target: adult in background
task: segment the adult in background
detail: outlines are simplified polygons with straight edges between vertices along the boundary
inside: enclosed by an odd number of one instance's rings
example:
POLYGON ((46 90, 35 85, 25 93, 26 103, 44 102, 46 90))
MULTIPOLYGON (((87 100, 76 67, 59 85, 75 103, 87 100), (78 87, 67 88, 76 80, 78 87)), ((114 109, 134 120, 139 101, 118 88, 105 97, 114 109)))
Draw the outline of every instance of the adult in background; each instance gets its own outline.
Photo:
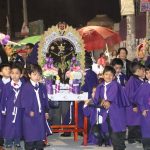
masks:
POLYGON ((123 61, 123 65, 122 72, 127 76, 128 80, 131 75, 132 74, 130 70, 131 61, 127 59, 128 52, 126 48, 124 47, 122 47, 118 49, 118 53, 117 54, 118 58, 119 58, 123 61))
POLYGON ((38 43, 35 44, 35 45, 31 43, 27 43, 25 48, 27 51, 27 55, 28 55, 26 59, 26 64, 37 64, 37 59, 38 61, 37 55, 38 57, 37 51, 38 47, 38 43))

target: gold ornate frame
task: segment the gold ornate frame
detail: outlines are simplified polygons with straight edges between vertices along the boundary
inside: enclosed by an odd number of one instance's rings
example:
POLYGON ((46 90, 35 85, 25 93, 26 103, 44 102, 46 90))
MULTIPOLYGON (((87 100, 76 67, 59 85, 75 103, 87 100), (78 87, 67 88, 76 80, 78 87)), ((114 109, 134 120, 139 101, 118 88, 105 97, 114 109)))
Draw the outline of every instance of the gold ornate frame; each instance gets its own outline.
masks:
MULTIPOLYGON (((85 67, 85 55, 84 42, 78 31, 71 26, 66 25, 68 24, 63 23, 59 23, 55 26, 53 26, 46 31, 45 32, 41 38, 39 45, 38 52, 38 62, 41 66, 42 67, 45 63, 46 57, 47 51, 48 53, 49 46, 53 41, 59 38, 63 38, 66 39, 72 43, 75 49, 76 57, 78 61, 79 61, 81 66, 80 66, 83 71, 84 71, 85 67)), ((84 80, 83 78, 82 82, 82 84, 84 80)))

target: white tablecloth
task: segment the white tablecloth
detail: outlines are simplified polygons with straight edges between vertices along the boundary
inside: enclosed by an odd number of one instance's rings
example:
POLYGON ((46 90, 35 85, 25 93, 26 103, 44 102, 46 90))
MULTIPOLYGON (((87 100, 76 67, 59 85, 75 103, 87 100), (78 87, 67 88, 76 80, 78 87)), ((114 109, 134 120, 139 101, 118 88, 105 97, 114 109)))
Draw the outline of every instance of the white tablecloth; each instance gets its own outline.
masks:
POLYGON ((67 90, 61 90, 60 92, 52 95, 48 94, 48 98, 52 100, 53 101, 84 101, 88 99, 88 92, 85 92, 81 94, 74 94, 70 92, 67 90))

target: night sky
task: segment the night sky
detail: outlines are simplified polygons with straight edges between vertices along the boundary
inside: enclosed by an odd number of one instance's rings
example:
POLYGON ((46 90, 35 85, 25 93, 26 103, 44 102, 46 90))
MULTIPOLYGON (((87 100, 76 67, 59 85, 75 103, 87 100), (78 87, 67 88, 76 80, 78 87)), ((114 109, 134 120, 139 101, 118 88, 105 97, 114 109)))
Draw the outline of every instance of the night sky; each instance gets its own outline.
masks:
MULTIPOLYGON (((106 14, 115 22, 119 22, 120 20, 120 9, 119 0, 27 0, 28 10, 28 15, 29 21, 34 21, 39 19, 43 19, 44 20, 45 28, 46 30, 46 28, 58 23, 60 21, 64 21, 68 24, 73 26, 74 27, 78 27, 86 25, 87 22, 98 14, 106 14)), ((10 0, 11 4, 11 18, 12 30, 15 31, 20 31, 23 22, 22 7, 22 0, 10 0)), ((5 18, 4 14, 6 14, 6 0, 0 0, 0 11, 4 11, 3 12, 3 16, 0 16, 1 18, 5 18)), ((3 23, 4 25, 5 23, 5 19, 4 19, 3 23)))

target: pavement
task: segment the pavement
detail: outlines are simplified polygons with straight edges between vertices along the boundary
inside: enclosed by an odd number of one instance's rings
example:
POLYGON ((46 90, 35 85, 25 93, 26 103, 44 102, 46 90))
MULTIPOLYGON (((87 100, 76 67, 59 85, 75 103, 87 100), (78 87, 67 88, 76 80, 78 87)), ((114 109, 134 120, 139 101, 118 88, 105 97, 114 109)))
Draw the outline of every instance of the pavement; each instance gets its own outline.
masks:
MULTIPOLYGON (((80 135, 79 138, 78 142, 74 142, 73 137, 74 136, 70 137, 61 137, 60 134, 56 133, 58 134, 54 134, 50 136, 48 140, 49 140, 50 146, 47 147, 43 150, 113 150, 113 148, 111 147, 106 147, 104 146, 100 147, 95 145, 91 146, 83 146, 82 143, 82 139, 83 139, 80 135)), ((127 146, 126 150, 143 150, 142 145, 143 144, 136 143, 132 144, 128 144, 126 141, 126 146, 127 146)))

